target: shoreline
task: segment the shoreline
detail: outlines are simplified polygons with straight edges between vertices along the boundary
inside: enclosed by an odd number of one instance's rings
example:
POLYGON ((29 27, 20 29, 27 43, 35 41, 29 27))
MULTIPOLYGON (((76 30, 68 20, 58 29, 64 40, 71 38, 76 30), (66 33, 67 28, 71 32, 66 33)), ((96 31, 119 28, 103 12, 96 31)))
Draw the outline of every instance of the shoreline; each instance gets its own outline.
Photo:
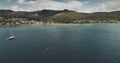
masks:
POLYGON ((103 24, 120 24, 120 23, 56 23, 52 24, 20 24, 11 26, 9 25, 0 26, 1 27, 11 27, 22 26, 26 26, 39 25, 90 25, 103 24))

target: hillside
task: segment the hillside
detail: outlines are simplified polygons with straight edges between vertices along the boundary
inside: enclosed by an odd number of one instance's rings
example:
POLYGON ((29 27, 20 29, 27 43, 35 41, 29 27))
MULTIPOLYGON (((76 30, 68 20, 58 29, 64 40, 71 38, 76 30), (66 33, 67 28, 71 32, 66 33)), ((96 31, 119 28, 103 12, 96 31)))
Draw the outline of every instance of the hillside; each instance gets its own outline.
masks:
POLYGON ((18 24, 24 24, 23 22, 24 20, 26 25, 27 23, 28 22, 34 21, 37 22, 35 21, 39 22, 48 23, 46 22, 59 23, 118 23, 120 20, 120 11, 107 12, 103 12, 89 13, 82 13, 78 12, 65 9, 66 10, 44 10, 46 9, 39 11, 33 11, 29 12, 25 11, 20 11, 4 10, 0 10, 0 23, 5 24, 11 22, 11 21, 18 22, 18 24))

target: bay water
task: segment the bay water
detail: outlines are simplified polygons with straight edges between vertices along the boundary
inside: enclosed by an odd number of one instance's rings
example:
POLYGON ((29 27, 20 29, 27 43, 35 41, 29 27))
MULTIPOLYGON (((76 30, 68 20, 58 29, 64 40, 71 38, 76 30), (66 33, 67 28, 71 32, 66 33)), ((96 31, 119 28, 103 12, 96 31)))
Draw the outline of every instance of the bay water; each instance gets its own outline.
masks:
POLYGON ((120 63, 120 24, 82 24, 80 25, 37 25, 25 26, 9 27, 1 27, 0 30, 0 63, 120 63), (12 28, 16 37, 14 40, 5 40, 11 35, 10 31, 12 28))

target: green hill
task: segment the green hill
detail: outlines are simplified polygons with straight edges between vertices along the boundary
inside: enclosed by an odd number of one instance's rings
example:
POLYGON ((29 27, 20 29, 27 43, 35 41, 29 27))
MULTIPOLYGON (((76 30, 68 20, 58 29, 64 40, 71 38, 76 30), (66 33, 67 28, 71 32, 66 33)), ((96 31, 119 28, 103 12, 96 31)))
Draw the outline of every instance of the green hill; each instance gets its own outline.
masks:
POLYGON ((0 10, 0 17, 4 18, 0 20, 2 21, 3 23, 5 19, 18 18, 25 19, 29 21, 31 20, 38 21, 48 22, 63 23, 116 23, 120 21, 120 11, 107 12, 103 12, 89 13, 82 13, 78 12, 65 9, 66 10, 49 10, 33 11, 29 12, 25 11, 20 11, 4 10, 0 10))

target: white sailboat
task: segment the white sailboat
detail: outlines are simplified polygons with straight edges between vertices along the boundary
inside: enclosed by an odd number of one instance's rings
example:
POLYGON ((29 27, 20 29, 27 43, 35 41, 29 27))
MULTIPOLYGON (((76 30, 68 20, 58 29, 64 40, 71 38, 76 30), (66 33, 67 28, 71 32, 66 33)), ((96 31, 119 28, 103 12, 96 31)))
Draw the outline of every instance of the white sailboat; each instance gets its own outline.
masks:
POLYGON ((15 36, 11 28, 11 35, 8 39, 7 37, 7 40, 11 40, 15 39, 15 36))
MULTIPOLYGON (((15 36, 13 30, 11 28, 11 36, 7 38, 7 40, 11 40, 15 39, 15 36)), ((12 22, 11 25, 13 24, 12 22)))

